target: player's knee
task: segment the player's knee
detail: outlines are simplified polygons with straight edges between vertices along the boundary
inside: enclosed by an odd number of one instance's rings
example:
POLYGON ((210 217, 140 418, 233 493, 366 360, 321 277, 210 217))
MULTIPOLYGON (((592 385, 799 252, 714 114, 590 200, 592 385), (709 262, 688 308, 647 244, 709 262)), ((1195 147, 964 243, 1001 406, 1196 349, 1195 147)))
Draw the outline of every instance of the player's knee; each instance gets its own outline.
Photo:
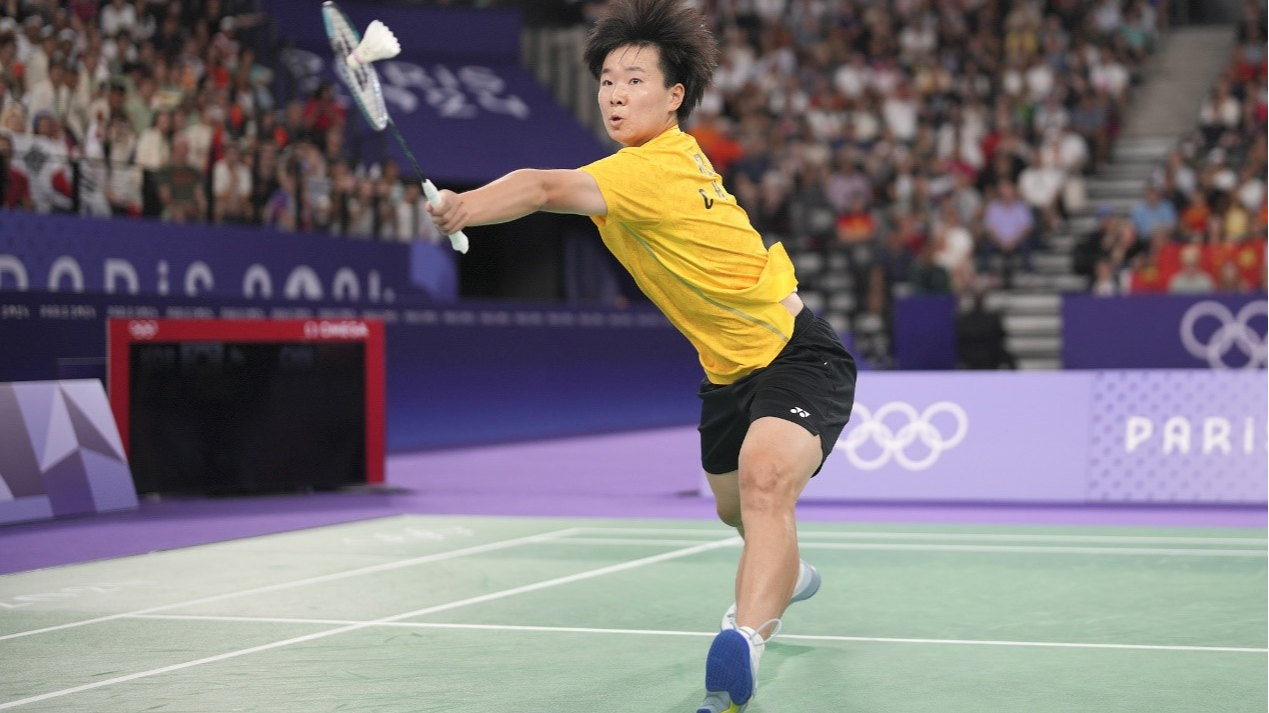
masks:
POLYGON ((781 511, 793 506, 796 500, 796 493, 793 487, 794 475, 790 469, 781 465, 778 461, 763 459, 742 466, 740 474, 741 499, 747 512, 756 514, 781 511))

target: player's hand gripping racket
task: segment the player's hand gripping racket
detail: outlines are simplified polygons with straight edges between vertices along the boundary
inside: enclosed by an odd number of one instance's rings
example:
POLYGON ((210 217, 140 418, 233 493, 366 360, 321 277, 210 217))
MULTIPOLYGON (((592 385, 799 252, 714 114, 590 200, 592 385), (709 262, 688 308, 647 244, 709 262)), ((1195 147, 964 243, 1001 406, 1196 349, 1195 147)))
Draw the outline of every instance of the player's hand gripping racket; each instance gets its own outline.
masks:
MULTIPOLYGON (((363 116, 376 132, 390 127, 394 137, 422 182, 422 187, 427 200, 434 206, 441 206, 441 199, 434 184, 426 178, 400 132, 387 112, 379 79, 372 62, 396 56, 400 51, 400 45, 393 33, 381 22, 376 20, 371 23, 363 39, 343 11, 333 1, 327 0, 322 4, 322 13, 326 30, 335 56, 335 69, 353 97, 363 116)), ((454 249, 461 253, 468 252, 468 241, 463 231, 448 235, 454 249)))

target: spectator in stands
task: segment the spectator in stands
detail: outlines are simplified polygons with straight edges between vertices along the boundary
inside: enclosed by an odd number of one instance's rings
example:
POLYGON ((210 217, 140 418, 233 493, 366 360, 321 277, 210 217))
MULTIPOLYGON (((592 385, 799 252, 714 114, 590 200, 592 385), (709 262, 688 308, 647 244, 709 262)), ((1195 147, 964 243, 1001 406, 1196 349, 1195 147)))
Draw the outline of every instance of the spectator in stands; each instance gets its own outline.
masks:
POLYGON ((1182 249, 1180 255, 1181 269, 1169 279, 1167 288, 1168 292, 1174 294, 1204 294, 1212 292, 1215 288, 1214 280, 1201 266, 1201 251, 1198 245, 1189 245, 1182 249))
POLYGON ((285 232, 295 232, 307 227, 308 222, 301 210, 294 177, 286 170, 280 167, 276 174, 276 187, 264 207, 263 213, 266 225, 274 229, 285 232))
POLYGON ((333 87, 330 82, 322 82, 302 106, 300 124, 307 137, 314 143, 325 150, 328 132, 335 127, 342 127, 345 121, 345 110, 335 101, 333 87))
POLYGON ((1253 289, 1251 283, 1245 279, 1239 270, 1237 263, 1231 260, 1221 264, 1217 271, 1217 278, 1213 289, 1217 292, 1228 293, 1249 293, 1253 289))
POLYGON ((188 114, 188 118, 184 123, 176 128, 178 135, 184 139, 188 148, 189 156, 189 163, 200 170, 205 171, 210 164, 213 136, 214 113, 220 111, 218 107, 206 106, 200 111, 193 111, 188 114))
POLYGON ((224 147, 224 156, 213 166, 214 223, 246 223, 253 222, 254 216, 250 199, 252 192, 252 178, 250 170, 242 160, 239 145, 233 141, 227 141, 224 147))
POLYGON ((911 231, 914 221, 910 212, 899 215, 897 228, 887 231, 874 257, 874 269, 879 271, 887 286, 906 284, 910 278, 916 252, 923 246, 924 240, 919 237, 914 241, 910 240, 911 231))
POLYGON ((24 105, 19 102, 13 102, 6 106, 0 113, 0 130, 6 131, 12 134, 24 134, 29 133, 28 114, 24 105))
POLYGON ((192 163, 186 138, 178 136, 172 141, 170 162, 157 172, 156 182, 161 208, 161 218, 166 221, 182 223, 204 220, 207 212, 207 201, 204 189, 204 172, 192 163))
POLYGON ((908 282, 913 292, 917 294, 948 294, 953 292, 953 284, 951 274, 936 259, 936 245, 932 240, 921 246, 912 264, 908 282))
POLYGON ((66 66, 60 58, 54 58, 49 64, 46 76, 29 88, 24 100, 33 115, 47 114, 58 121, 63 121, 69 110, 72 91, 65 83, 66 66))
POLYGON ((138 30, 138 15, 134 6, 125 0, 112 0, 100 11, 100 27, 103 35, 107 38, 113 38, 122 31, 131 34, 138 30))
POLYGON ((1170 231, 1175 229, 1178 221, 1177 211, 1171 201, 1163 197, 1160 188, 1155 185, 1149 185, 1146 190, 1145 197, 1134 206, 1131 212, 1131 219, 1139 235, 1147 236, 1152 235, 1157 227, 1162 227, 1170 231))
POLYGON ((25 90, 28 93, 47 79, 50 65, 59 58, 55 57, 57 46, 57 40, 52 26, 43 26, 39 21, 35 23, 28 23, 28 27, 35 27, 38 39, 30 44, 30 48, 23 62, 23 73, 22 78, 25 90))
POLYGON ((375 232, 376 211, 375 186, 373 182, 368 180, 362 180, 357 184, 348 200, 348 225, 344 234, 349 237, 361 239, 368 239, 374 236, 375 232))
POLYGON ((1182 239, 1191 242, 1201 242, 1205 237, 1212 214, 1205 193, 1201 191, 1196 191, 1188 204, 1181 213, 1178 220, 1178 231, 1182 239))
POLYGON ((420 184, 416 181, 408 180, 404 182, 402 200, 395 205, 395 240, 408 243, 418 240, 428 243, 438 243, 442 237, 432 221, 426 209, 426 200, 423 196, 420 184))
POLYGON ((1059 166, 1053 148, 1047 146, 1036 152, 1032 163, 1019 176, 1018 189, 1025 202, 1030 205, 1039 219, 1041 229, 1047 232, 1053 230, 1061 221, 1060 201, 1065 184, 1065 174, 1059 166))
POLYGON ((997 196, 988 203, 984 217, 984 231, 987 238, 984 242, 984 258, 998 255, 1003 259, 1002 280, 1006 289, 1012 287, 1015 272, 1020 261, 1024 270, 1030 270, 1030 242, 1035 223, 1030 207, 1018 197, 1015 186, 1005 179, 999 183, 997 196))
POLYGON ((153 124, 141 133, 137 141, 135 153, 135 162, 143 171, 143 213, 148 216, 158 217, 163 209, 158 192, 158 173, 169 164, 171 153, 171 139, 173 132, 173 115, 167 111, 158 111, 154 117, 153 124))
POLYGON ((1110 121, 1109 110, 1105 101, 1101 95, 1089 88, 1079 92, 1078 102, 1071 113, 1070 127, 1084 139, 1092 155, 1091 168, 1095 168, 1105 163, 1109 159, 1110 136, 1110 121))
POLYGON ((1202 104, 1199 111, 1199 125, 1207 144, 1214 144, 1224 132, 1238 129, 1242 118, 1242 106, 1238 99, 1231 94, 1228 80, 1222 79, 1217 82, 1210 95, 1202 104))
POLYGON ((943 200, 938 218, 933 223, 931 234, 932 261, 946 272, 950 278, 952 291, 957 294, 966 293, 974 284, 976 275, 973 262, 974 240, 972 233, 962 223, 953 198, 947 198, 943 200))

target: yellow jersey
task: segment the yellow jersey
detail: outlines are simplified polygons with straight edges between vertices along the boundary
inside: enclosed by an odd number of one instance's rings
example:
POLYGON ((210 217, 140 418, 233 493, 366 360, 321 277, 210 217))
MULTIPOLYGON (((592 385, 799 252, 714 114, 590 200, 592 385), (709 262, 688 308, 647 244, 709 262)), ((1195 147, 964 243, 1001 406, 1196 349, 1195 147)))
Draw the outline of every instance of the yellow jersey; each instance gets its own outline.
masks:
POLYGON ((592 216, 606 246, 631 274, 640 288, 697 349, 702 367, 711 383, 729 384, 770 363, 790 339, 795 317, 779 302, 795 290, 797 283, 792 263, 780 243, 768 250, 734 197, 723 189, 720 179, 694 138, 674 126, 642 146, 626 148, 580 169, 595 177, 607 205, 607 216, 592 216))

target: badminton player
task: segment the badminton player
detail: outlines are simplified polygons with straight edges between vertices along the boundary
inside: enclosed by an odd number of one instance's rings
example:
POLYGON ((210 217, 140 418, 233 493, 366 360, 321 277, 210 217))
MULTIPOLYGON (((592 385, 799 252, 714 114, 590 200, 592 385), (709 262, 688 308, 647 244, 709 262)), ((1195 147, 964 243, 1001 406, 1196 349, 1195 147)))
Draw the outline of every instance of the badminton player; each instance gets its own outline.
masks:
POLYGON ((776 634, 787 605, 815 594, 820 582, 818 571, 798 558, 795 503, 810 477, 817 473, 850 416, 857 367, 834 330, 802 304, 792 263, 780 243, 767 248, 692 136, 680 130, 711 81, 718 54, 717 45, 699 12, 680 0, 614 0, 589 34, 583 57, 599 83, 598 100, 608 134, 624 147, 611 156, 574 170, 518 170, 477 189, 459 194, 442 190, 440 207, 428 206, 438 228, 448 235, 469 226, 505 222, 539 211, 591 216, 604 242, 648 296, 697 349, 705 377, 700 386, 702 462, 723 522, 736 528, 745 541, 735 580, 735 601, 709 651, 706 664, 706 695, 697 713, 744 711, 756 689, 758 662, 766 642, 776 634))

